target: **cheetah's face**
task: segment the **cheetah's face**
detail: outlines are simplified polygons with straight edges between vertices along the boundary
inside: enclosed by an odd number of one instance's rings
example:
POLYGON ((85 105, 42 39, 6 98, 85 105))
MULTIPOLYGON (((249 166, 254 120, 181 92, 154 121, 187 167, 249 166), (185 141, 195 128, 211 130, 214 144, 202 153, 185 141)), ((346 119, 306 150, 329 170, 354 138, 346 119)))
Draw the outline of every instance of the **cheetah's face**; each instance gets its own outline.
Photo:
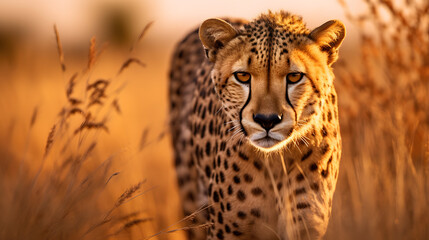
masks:
POLYGON ((272 151, 287 144, 302 135, 310 121, 317 118, 324 101, 323 89, 332 87, 333 75, 330 66, 336 59, 337 50, 344 37, 344 27, 339 21, 330 21, 310 33, 305 29, 289 29, 270 26, 266 24, 250 23, 243 29, 238 30, 222 20, 216 19, 209 19, 200 27, 200 37, 207 50, 208 57, 215 64, 211 74, 218 94, 226 112, 233 121, 235 134, 245 137, 256 147, 265 151, 272 151))

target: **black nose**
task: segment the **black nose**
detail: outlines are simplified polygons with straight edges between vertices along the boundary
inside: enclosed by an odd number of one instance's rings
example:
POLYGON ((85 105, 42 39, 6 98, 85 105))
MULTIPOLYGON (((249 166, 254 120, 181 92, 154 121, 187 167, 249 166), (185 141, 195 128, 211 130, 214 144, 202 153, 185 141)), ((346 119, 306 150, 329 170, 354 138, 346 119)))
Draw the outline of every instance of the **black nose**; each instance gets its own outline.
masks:
POLYGON ((281 122, 282 118, 282 116, 281 115, 273 114, 268 115, 260 114, 255 114, 257 115, 253 115, 253 117, 254 121, 263 127, 267 132, 277 124, 281 122))

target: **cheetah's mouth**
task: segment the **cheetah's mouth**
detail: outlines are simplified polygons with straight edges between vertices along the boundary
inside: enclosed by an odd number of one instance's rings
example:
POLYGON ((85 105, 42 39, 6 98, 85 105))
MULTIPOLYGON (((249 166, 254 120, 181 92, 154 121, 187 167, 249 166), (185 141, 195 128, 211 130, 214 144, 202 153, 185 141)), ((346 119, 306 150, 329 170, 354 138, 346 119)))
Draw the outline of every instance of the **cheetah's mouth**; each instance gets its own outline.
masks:
MULTIPOLYGON (((269 131, 268 133, 265 131, 259 131, 261 132, 254 133, 249 139, 250 141, 255 147, 266 150, 266 151, 270 151, 275 148, 276 145, 278 145, 285 140, 284 135, 278 132, 274 131, 269 131)), ((293 128, 288 132, 287 137, 289 137, 290 136, 293 130, 293 128)))
POLYGON ((253 144, 257 146, 257 147, 266 148, 270 148, 274 146, 275 145, 281 141, 278 140, 273 138, 266 135, 267 136, 254 140, 252 140, 253 144))

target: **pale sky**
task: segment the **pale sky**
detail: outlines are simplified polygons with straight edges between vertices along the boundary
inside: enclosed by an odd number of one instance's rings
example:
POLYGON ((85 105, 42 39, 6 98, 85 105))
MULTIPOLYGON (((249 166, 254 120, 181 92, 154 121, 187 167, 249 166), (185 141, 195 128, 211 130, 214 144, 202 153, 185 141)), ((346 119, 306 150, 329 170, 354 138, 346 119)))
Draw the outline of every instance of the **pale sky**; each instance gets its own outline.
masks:
POLYGON ((334 19, 346 20, 340 5, 335 0, 233 0, 108 0, 0 0, 0 24, 7 25, 17 22, 30 27, 37 37, 50 37, 52 33, 52 26, 55 22, 61 31, 62 37, 66 39, 86 39, 95 32, 94 13, 102 4, 115 4, 127 7, 136 17, 136 32, 149 21, 156 21, 149 37, 160 38, 174 36, 176 32, 184 32, 197 25, 207 18, 227 16, 241 17, 251 19, 270 9, 274 11, 282 9, 302 16, 309 27, 314 28, 329 20, 334 19))

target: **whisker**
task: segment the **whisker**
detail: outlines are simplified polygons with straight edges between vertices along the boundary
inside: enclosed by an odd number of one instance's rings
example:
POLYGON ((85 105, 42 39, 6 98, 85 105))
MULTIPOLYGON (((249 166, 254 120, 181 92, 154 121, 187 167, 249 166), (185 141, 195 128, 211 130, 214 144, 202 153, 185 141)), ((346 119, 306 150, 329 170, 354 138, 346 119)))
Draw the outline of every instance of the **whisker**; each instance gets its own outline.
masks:
POLYGON ((235 125, 229 129, 228 128, 228 132, 229 132, 240 126, 241 125, 236 124, 238 125, 235 125))
POLYGON ((223 124, 226 125, 230 123, 237 122, 239 122, 239 120, 234 120, 226 122, 223 124))
POLYGON ((224 108, 223 104, 219 109, 220 110, 216 110, 218 111, 214 114, 216 115, 224 108))
POLYGON ((234 140, 232 139, 237 136, 241 131, 242 133, 242 129, 240 128, 236 130, 235 130, 232 136, 230 137, 228 141, 234 140))
POLYGON ((300 139, 303 143, 304 141, 304 143, 308 148, 309 144, 308 141, 307 141, 305 136, 300 136, 300 139))
POLYGON ((239 141, 239 144, 241 144, 245 136, 244 134, 242 135, 241 136, 241 137, 239 141))
POLYGON ((292 140, 294 144, 297 148, 302 155, 302 152, 298 145, 296 141, 296 139, 292 139, 292 140))

